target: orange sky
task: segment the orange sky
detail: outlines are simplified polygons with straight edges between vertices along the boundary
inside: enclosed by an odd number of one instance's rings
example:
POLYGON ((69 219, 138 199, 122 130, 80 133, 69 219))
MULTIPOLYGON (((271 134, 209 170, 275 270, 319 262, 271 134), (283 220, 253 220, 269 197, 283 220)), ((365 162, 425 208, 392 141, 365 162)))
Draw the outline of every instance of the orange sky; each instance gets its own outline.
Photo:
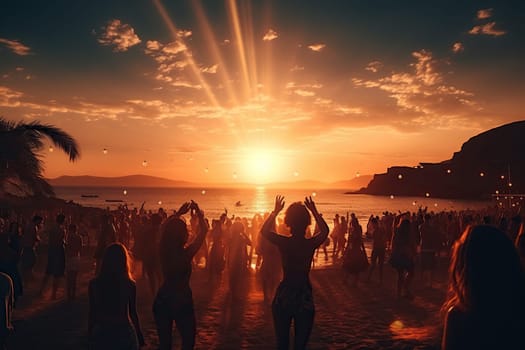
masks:
POLYGON ((523 29, 512 14, 523 9, 496 3, 482 8, 453 2, 395 5, 385 0, 382 7, 350 2, 328 4, 310 1, 282 3, 216 2, 165 3, 158 1, 129 5, 116 3, 102 9, 90 4, 81 11, 68 1, 58 1, 48 16, 40 16, 44 4, 23 0, 0 15, 5 30, 0 32, 0 115, 12 120, 38 120, 59 126, 74 136, 82 147, 81 160, 70 164, 62 153, 45 149, 46 176, 75 175, 119 176, 138 173, 204 183, 269 182, 313 179, 329 182, 353 178, 357 174, 385 173, 387 167, 447 160, 468 138, 490 128, 523 118, 523 29))

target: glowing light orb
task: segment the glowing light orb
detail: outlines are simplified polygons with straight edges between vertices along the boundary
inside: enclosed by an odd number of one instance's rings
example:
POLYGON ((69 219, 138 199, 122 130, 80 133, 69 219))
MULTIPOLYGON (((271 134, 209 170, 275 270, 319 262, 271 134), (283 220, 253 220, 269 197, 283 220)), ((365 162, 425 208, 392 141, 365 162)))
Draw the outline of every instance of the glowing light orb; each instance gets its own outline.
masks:
POLYGON ((495 193, 498 194, 499 194, 499 190, 496 190, 495 193))
POLYGON ((450 174, 452 172, 451 169, 447 169, 447 173, 450 174))
POLYGON ((355 177, 358 178, 360 177, 360 173, 358 172, 356 172, 355 177))
POLYGON ((105 155, 109 152, 108 151, 105 147, 102 152, 103 152, 104 156, 105 155))
POLYGON ((505 179, 505 176, 503 175, 500 176, 501 179, 505 179))
POLYGON ((145 159, 142 163, 143 168, 144 167, 147 167, 148 165, 148 163, 145 159))
POLYGON ((508 185, 510 187, 512 187, 512 183, 509 182, 508 185))
POLYGON ((430 197, 430 193, 426 192, 428 193, 425 193, 426 198, 427 197, 430 197))
POLYGON ((54 149, 51 145, 49 148, 49 152, 53 152, 54 150, 54 149))
POLYGON ((434 207, 438 207, 438 203, 434 203, 434 207))
POLYGON ((398 331, 404 328, 404 325, 402 321, 400 320, 396 320, 390 324, 390 329, 394 331, 398 331))
POLYGON ((399 180, 403 179, 403 175, 401 174, 399 174, 398 177, 399 180))
POLYGON ((201 193, 203 195, 207 194, 206 193, 206 190, 202 190, 201 193))
POLYGON ((318 196, 317 195, 317 193, 316 192, 312 192, 311 196, 314 197, 318 196))
POLYGON ((390 199, 394 199, 394 195, 390 195, 390 199))
POLYGON ((484 172, 480 172, 479 176, 480 174, 480 177, 484 177, 485 176, 484 172))
POLYGON ((162 205, 162 201, 159 200, 158 203, 158 205, 162 205))
POLYGON ((123 190, 123 194, 126 195, 127 195, 127 190, 123 190))
POLYGON ((413 201, 412 204, 414 207, 416 205, 416 201, 413 201))

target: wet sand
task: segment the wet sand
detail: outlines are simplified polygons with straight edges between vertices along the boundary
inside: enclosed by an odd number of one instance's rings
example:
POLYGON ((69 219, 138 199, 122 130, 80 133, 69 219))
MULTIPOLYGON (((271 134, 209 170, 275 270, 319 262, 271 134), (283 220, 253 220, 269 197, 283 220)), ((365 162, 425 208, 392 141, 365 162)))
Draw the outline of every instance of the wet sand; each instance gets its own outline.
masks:
MULTIPOLYGON (((316 306, 315 322, 308 349, 439 349, 442 325, 439 309, 445 297, 446 263, 444 259, 433 288, 416 286, 422 281, 417 273, 413 290, 415 297, 412 301, 395 298, 395 273, 389 266, 385 266, 385 281, 381 287, 374 278, 366 283, 364 273, 357 288, 342 283, 339 267, 320 267, 313 270, 311 274, 316 306)), ((258 273, 251 271, 247 276, 243 300, 231 301, 225 279, 219 286, 214 286, 207 281, 206 271, 196 268, 192 276, 192 282, 197 320, 196 349, 275 349, 275 342, 270 307, 264 303, 258 273)), ((10 349, 87 349, 87 339, 86 335, 88 307, 87 284, 93 273, 82 273, 79 285, 79 294, 76 301, 67 302, 61 290, 57 301, 51 301, 49 292, 42 297, 37 296, 41 273, 37 277, 37 283, 30 285, 14 311, 15 333, 9 341, 10 349)), ((151 308, 153 298, 144 279, 138 277, 138 311, 147 345, 143 349, 156 349, 158 344, 151 308)), ((90 269, 93 261, 86 257, 83 263, 86 270, 90 269)), ((180 347, 179 336, 175 335, 176 348, 180 347)))

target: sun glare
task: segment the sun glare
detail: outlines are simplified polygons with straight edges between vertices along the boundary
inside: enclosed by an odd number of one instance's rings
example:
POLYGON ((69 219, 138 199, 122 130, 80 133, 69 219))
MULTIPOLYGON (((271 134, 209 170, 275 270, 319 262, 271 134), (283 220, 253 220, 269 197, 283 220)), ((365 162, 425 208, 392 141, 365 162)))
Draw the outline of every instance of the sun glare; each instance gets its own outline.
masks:
POLYGON ((242 159, 244 171, 242 172, 246 175, 246 180, 250 182, 254 182, 259 184, 263 184, 275 179, 276 174, 278 167, 278 159, 275 153, 269 150, 259 148, 257 149, 250 149, 244 150, 243 159, 242 159))

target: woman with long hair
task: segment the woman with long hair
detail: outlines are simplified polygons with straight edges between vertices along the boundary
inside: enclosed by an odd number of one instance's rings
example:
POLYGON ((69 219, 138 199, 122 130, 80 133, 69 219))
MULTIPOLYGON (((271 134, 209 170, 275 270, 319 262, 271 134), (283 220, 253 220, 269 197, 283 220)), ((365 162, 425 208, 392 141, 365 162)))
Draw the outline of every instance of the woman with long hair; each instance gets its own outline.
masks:
POLYGON ((89 338, 92 349, 110 349, 135 350, 144 345, 144 341, 136 309, 136 285, 130 274, 128 253, 125 247, 119 243, 114 243, 107 247, 102 258, 99 273, 89 284, 89 306, 88 329, 89 338))
POLYGON ((295 330, 294 349, 305 349, 313 326, 315 311, 309 274, 315 250, 325 241, 329 232, 329 227, 319 213, 311 197, 305 198, 304 204, 300 202, 293 203, 287 208, 285 216, 285 224, 290 227, 291 237, 280 235, 275 232, 275 220, 280 211, 285 207, 284 197, 277 195, 274 208, 263 225, 261 232, 264 238, 277 246, 280 252, 283 271, 283 278, 276 292, 272 306, 273 317, 278 349, 289 349, 289 333, 292 320, 294 321, 295 330), (306 231, 311 222, 310 211, 315 218, 319 232, 315 232, 312 238, 305 238, 306 231))
POLYGON ((160 263, 164 281, 157 293, 153 306, 153 311, 159 338, 159 349, 164 350, 172 349, 172 330, 174 320, 182 341, 182 349, 193 349, 195 344, 196 324, 191 288, 189 284, 192 270, 192 260, 204 241, 208 230, 208 226, 204 218, 204 214, 200 209, 196 202, 192 201, 183 204, 175 215, 168 218, 161 228, 160 243, 160 263), (186 222, 179 217, 189 212, 191 210, 198 220, 195 239, 188 245, 187 241, 189 236, 186 222))
POLYGON ((449 296, 443 307, 446 314, 442 346, 442 350, 469 349, 525 349, 525 278, 518 254, 512 242, 505 233, 492 226, 479 225, 467 228, 461 237, 454 245, 450 266, 449 296))

